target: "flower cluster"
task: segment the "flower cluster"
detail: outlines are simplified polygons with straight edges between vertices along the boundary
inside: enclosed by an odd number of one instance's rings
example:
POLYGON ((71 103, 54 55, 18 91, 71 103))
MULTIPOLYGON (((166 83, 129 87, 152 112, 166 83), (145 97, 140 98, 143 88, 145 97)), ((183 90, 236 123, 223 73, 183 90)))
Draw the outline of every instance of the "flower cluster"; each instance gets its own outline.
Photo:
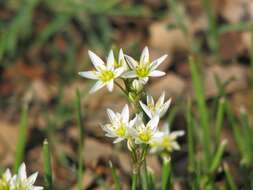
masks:
POLYGON ((185 133, 182 131, 170 132, 167 124, 160 131, 158 127, 160 119, 162 118, 167 111, 171 103, 171 99, 165 101, 165 93, 163 92, 156 103, 152 96, 146 93, 144 86, 148 81, 150 77, 160 77, 166 74, 162 71, 157 70, 158 66, 166 59, 167 55, 164 55, 154 61, 150 61, 148 48, 146 46, 142 52, 139 61, 137 61, 133 58, 124 54, 121 48, 119 52, 118 59, 116 61, 112 49, 109 53, 106 63, 94 53, 90 51, 88 53, 95 70, 89 71, 79 72, 80 76, 91 79, 98 80, 89 92, 93 93, 105 86, 107 87, 109 91, 113 91, 114 85, 115 84, 124 92, 134 109, 135 115, 134 119, 130 119, 130 114, 128 105, 125 105, 121 113, 117 113, 110 109, 107 109, 107 114, 109 118, 110 122, 100 126, 106 132, 105 136, 109 137, 114 139, 114 143, 117 143, 126 140, 129 148, 132 151, 144 146, 141 145, 146 145, 151 152, 165 152, 170 153, 174 150, 178 150, 180 148, 177 142, 177 137, 181 136, 185 133), (123 83, 118 83, 117 80, 122 80, 123 83), (146 102, 142 101, 146 95, 146 102), (120 85, 124 84, 124 87, 120 85))
POLYGON ((139 113, 131 120, 129 118, 129 108, 127 104, 124 107, 121 113, 116 113, 110 109, 107 109, 107 114, 109 118, 110 123, 100 126, 106 132, 105 136, 115 139, 113 143, 117 143, 125 140, 133 142, 137 145, 142 144, 146 144, 151 146, 151 152, 165 152, 169 153, 174 150, 178 150, 181 148, 177 142, 177 137, 184 135, 184 131, 176 131, 170 133, 168 125, 165 124, 161 130, 158 129, 159 121, 161 116, 166 113, 169 107, 171 100, 169 100, 164 103, 164 92, 155 105, 152 96, 148 95, 147 98, 147 105, 141 102, 140 104, 146 114, 150 117, 149 121, 145 122, 143 114, 139 113), (152 104, 150 106, 149 104, 148 100, 152 100, 152 104))
MULTIPOLYGON (((127 79, 128 78, 132 79, 137 78, 139 83, 144 84, 148 82, 149 77, 157 77, 165 75, 163 71, 156 70, 159 65, 166 59, 167 55, 165 55, 151 62, 149 58, 149 52, 147 47, 145 47, 142 52, 139 62, 127 55, 124 54, 121 48, 118 56, 118 62, 115 58, 112 49, 109 53, 106 63, 94 53, 90 51, 88 51, 89 56, 91 61, 95 68, 95 70, 91 71, 87 71, 79 72, 79 75, 86 78, 92 79, 97 81, 93 87, 91 88, 90 93, 93 93, 105 86, 106 86, 109 91, 113 91, 114 85, 114 81, 119 78, 123 78, 127 79)), ((137 79, 134 85, 136 86, 137 79)))
POLYGON ((43 190, 43 187, 39 186, 34 186, 34 184, 38 175, 38 172, 35 173, 28 177, 27 178, 26 167, 24 163, 23 162, 19 168, 18 173, 13 176, 12 175, 9 169, 6 170, 0 179, 0 190, 43 190))

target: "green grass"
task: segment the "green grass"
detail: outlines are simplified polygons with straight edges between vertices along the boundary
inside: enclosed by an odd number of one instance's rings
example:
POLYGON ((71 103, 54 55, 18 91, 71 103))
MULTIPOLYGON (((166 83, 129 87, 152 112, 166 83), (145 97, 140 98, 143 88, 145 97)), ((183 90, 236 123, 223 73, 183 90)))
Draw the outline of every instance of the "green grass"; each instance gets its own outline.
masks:
POLYGON ((21 114, 20 123, 19 125, 18 136, 16 150, 15 162, 13 170, 15 172, 17 172, 19 167, 24 160, 25 156, 25 149, 27 137, 28 125, 28 108, 26 104, 23 107, 21 114))

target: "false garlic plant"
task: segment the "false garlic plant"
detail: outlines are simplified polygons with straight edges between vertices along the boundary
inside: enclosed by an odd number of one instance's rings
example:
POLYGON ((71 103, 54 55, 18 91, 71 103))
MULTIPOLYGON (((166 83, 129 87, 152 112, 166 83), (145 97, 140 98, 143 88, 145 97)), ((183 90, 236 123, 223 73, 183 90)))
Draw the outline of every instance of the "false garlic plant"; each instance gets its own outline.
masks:
POLYGON ((95 70, 89 71, 79 72, 80 76, 90 79, 97 80, 94 86, 91 88, 90 93, 93 93, 105 86, 110 92, 113 91, 114 84, 118 86, 123 93, 125 94, 134 114, 130 114, 129 107, 127 104, 125 105, 120 113, 107 108, 107 114, 109 118, 109 122, 106 124, 101 124, 101 128, 105 131, 105 136, 109 137, 114 139, 113 143, 126 142, 127 146, 130 151, 133 165, 132 188, 133 190, 139 188, 140 184, 143 189, 150 189, 149 178, 147 171, 146 160, 147 153, 159 153, 164 158, 169 158, 172 151, 181 149, 177 141, 177 137, 181 136, 185 133, 182 131, 170 132, 168 125, 164 124, 163 128, 159 129, 159 124, 161 117, 165 115, 171 103, 171 99, 165 101, 165 95, 164 91, 156 103, 154 99, 145 89, 145 87, 150 77, 160 77, 165 75, 165 72, 157 70, 158 66, 166 59, 167 55, 165 55, 153 61, 150 60, 149 55, 149 51, 147 47, 145 47, 142 52, 139 62, 127 55, 124 54, 121 48, 119 52, 118 60, 116 60, 112 50, 110 50, 106 63, 94 53, 90 51, 88 53, 95 70), (142 172, 145 174, 140 178, 142 172), (146 103, 142 100, 146 98, 146 103))

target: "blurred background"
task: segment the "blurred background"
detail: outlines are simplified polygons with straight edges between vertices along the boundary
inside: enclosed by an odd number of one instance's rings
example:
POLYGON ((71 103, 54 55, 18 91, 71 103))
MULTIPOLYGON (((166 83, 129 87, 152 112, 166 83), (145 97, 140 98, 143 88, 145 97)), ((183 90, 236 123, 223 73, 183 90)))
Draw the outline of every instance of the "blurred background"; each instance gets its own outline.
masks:
MULTIPOLYGON (((166 119, 170 122, 172 130, 186 129, 186 118, 185 114, 186 102, 188 98, 195 99, 188 62, 188 57, 195 54, 200 60, 200 76, 202 80, 211 115, 216 115, 215 108, 212 104, 219 96, 226 96, 230 103, 232 112, 238 117, 243 109, 251 114, 252 108, 251 84, 253 69, 250 63, 253 56, 252 37, 253 0, 105 0, 0 0, 0 169, 11 167, 14 161, 22 109, 24 105, 28 107, 28 126, 24 159, 30 172, 37 170, 41 174, 39 183, 43 183, 42 150, 42 142, 47 137, 51 145, 55 183, 55 189, 74 189, 76 185, 76 174, 79 131, 77 127, 75 100, 77 87, 80 91, 82 99, 83 119, 85 137, 83 150, 85 167, 84 182, 85 189, 111 189, 112 185, 111 173, 107 163, 111 159, 119 171, 123 184, 126 190, 130 181, 131 165, 126 149, 118 145, 113 147, 110 139, 104 138, 104 133, 98 125, 107 121, 105 110, 108 107, 119 111, 126 102, 121 93, 117 90, 109 94, 106 89, 101 90, 93 95, 88 94, 92 81, 81 78, 77 73, 92 68, 87 52, 91 50, 105 59, 110 49, 114 48, 116 56, 119 48, 123 48, 124 52, 138 59, 143 47, 148 45, 152 60, 164 54, 169 55, 165 62, 159 68, 168 73, 165 77, 151 80, 148 87, 148 91, 157 98, 162 91, 166 92, 167 98, 172 97, 173 103, 166 119)), ((224 161, 229 167, 239 187, 243 187, 247 173, 240 169, 242 157, 233 131, 227 123, 222 130, 222 137, 228 140, 224 161)), ((187 169, 187 141, 185 137, 179 140, 183 150, 172 155, 173 173, 175 180, 174 189, 186 189, 190 178, 187 169)), ((161 172, 160 160, 156 157, 150 156, 148 161, 158 179, 161 172)), ((222 182, 224 175, 221 171, 217 176, 217 182, 222 182)), ((252 169, 252 154, 248 163, 248 169, 252 169)))

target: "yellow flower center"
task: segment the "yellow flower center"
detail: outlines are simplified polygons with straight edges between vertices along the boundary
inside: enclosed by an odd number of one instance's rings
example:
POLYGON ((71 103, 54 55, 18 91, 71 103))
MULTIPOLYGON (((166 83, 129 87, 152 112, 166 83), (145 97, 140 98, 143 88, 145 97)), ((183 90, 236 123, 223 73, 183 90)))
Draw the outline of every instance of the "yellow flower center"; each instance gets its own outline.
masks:
POLYGON ((22 183, 18 183, 15 188, 15 190, 27 190, 27 185, 22 183))
POLYGON ((114 78, 114 73, 112 71, 106 70, 107 71, 102 71, 101 76, 100 74, 99 79, 103 81, 104 82, 110 81, 110 80, 114 78))
POLYGON ((147 77, 149 74, 149 70, 147 66, 140 66, 136 68, 136 72, 137 76, 142 77, 147 77))
POLYGON ((140 133, 139 134, 139 139, 144 142, 148 142, 151 138, 151 135, 149 131, 144 131, 140 133))
POLYGON ((163 137, 163 138, 161 142, 161 146, 165 148, 170 149, 171 145, 171 141, 169 137, 170 136, 167 136, 163 137))
POLYGON ((126 132, 125 126, 122 124, 121 126, 116 129, 116 134, 120 137, 124 137, 126 132))
POLYGON ((4 180, 0 180, 0 190, 9 190, 10 189, 10 185, 4 180))

